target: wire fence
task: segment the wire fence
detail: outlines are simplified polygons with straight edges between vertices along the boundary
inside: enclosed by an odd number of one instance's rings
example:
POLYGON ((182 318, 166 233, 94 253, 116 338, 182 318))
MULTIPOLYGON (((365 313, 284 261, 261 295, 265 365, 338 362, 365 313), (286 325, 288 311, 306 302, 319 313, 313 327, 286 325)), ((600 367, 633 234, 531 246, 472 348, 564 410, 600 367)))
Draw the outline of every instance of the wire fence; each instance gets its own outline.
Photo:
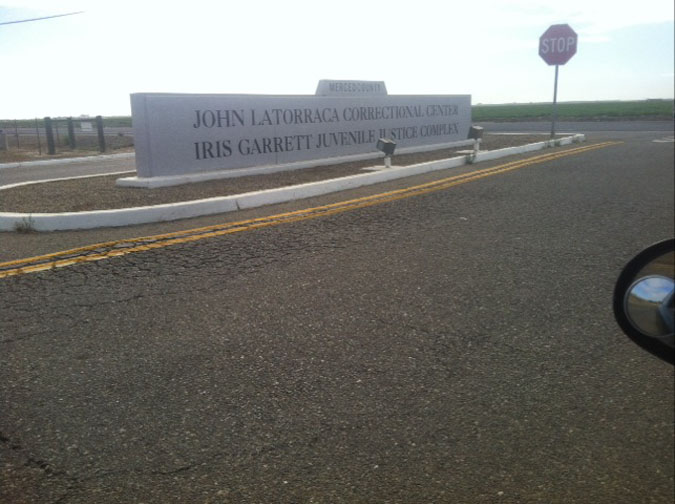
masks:
POLYGON ((89 118, 46 118, 30 120, 0 120, 0 162, 18 160, 26 158, 72 155, 83 155, 116 151, 132 148, 134 144, 131 126, 108 126, 101 116, 89 118))

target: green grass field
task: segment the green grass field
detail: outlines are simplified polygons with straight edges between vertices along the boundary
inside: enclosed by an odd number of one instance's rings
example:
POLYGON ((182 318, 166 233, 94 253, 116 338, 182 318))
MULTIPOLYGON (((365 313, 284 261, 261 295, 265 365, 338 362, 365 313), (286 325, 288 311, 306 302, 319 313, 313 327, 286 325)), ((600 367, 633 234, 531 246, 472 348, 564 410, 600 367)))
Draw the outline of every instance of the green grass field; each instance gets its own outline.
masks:
MULTIPOLYGON (((558 104, 558 120, 628 120, 632 119, 653 120, 673 120, 673 100, 655 100, 627 101, 564 102, 558 104)), ((552 103, 528 103, 521 104, 473 105, 472 110, 473 121, 477 122, 488 121, 497 121, 550 120, 552 111, 552 103)), ((112 116, 104 118, 104 127, 131 127, 131 116, 112 116)), ((29 120, 0 120, 0 127, 9 130, 15 126, 20 127, 35 127, 35 119, 29 120)), ((38 123, 42 128, 43 122, 40 117, 38 123)))
MULTIPOLYGON (((625 120, 632 119, 657 120, 673 120, 673 100, 644 100, 642 101, 609 101, 587 102, 566 102, 558 103, 558 120, 625 120)), ((528 104, 477 105, 472 106, 472 116, 474 122, 489 121, 550 120, 552 112, 552 103, 530 103, 528 104)))

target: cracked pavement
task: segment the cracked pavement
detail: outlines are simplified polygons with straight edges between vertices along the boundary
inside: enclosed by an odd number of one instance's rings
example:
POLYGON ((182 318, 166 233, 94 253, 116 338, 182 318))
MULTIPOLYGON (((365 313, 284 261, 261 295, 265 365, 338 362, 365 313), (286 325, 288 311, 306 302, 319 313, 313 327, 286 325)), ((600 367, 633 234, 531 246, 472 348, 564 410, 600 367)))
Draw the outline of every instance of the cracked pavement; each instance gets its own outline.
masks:
POLYGON ((433 502, 472 503, 671 503, 673 492, 673 368, 641 351, 621 334, 611 315, 611 290, 622 265, 644 246, 673 234, 673 147, 639 135, 624 144, 523 169, 430 194, 318 218, 0 280, 0 500, 4 503, 105 503, 109 502, 284 503, 433 502))

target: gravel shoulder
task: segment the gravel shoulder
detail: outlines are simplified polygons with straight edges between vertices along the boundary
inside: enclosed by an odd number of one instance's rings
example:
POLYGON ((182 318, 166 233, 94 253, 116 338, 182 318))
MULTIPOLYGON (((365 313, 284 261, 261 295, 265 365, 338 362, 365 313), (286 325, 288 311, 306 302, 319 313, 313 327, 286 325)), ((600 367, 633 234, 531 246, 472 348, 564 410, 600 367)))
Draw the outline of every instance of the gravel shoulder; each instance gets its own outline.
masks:
MULTIPOLYGON (((74 180, 33 184, 0 191, 0 212, 38 213, 71 212, 139 207, 225 196, 312 182, 364 173, 364 168, 380 164, 377 160, 359 161, 278 173, 234 178, 152 189, 119 187, 114 184, 119 175, 86 178, 74 180)), ((492 150, 542 141, 547 137, 540 135, 496 135, 486 134, 481 147, 482 150, 492 150)), ((424 153, 396 155, 393 160, 395 165, 402 166, 452 157, 461 149, 447 149, 424 153)))

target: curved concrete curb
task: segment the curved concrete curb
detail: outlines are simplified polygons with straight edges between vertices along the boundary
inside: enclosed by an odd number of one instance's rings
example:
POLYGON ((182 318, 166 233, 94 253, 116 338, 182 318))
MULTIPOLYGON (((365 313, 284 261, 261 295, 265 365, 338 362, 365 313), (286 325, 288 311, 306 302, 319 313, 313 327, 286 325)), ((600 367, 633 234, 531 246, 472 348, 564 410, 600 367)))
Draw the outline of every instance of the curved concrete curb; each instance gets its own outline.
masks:
POLYGON ((576 134, 571 136, 539 142, 522 146, 511 147, 490 151, 479 152, 472 161, 473 162, 487 161, 511 155, 529 152, 543 149, 544 148, 568 145, 577 142, 585 141, 585 135, 581 134, 576 134))
POLYGON ((112 172, 107 173, 84 175, 67 177, 63 177, 19 182, 2 186, 0 186, 0 191, 13 188, 31 185, 53 182, 67 181, 100 177, 121 175, 135 172, 127 170, 124 171, 112 172))
POLYGON ((97 211, 56 213, 0 213, 0 231, 28 230, 43 231, 86 229, 105 227, 115 227, 175 220, 227 212, 302 199, 388 181, 438 170, 462 166, 468 163, 485 161, 515 154, 523 153, 585 140, 585 135, 577 134, 570 137, 492 151, 479 152, 477 156, 469 155, 401 167, 395 167, 369 173, 274 189, 229 196, 152 206, 97 211))
MULTIPOLYGON (((284 164, 253 167, 179 175, 160 176, 145 178, 135 176, 116 179, 116 185, 124 187, 158 188, 206 181, 247 176, 268 174, 343 163, 382 158, 383 154, 378 151, 374 152, 296 162, 284 164)), ((402 148, 397 150, 397 154, 417 153, 473 145, 474 140, 463 140, 454 142, 402 148)))
POLYGON ((10 168, 41 166, 55 164, 73 164, 112 159, 121 159, 134 157, 136 153, 130 152, 128 153, 124 153, 101 155, 67 158, 56 158, 41 160, 7 163, 0 163, 0 170, 10 168))

